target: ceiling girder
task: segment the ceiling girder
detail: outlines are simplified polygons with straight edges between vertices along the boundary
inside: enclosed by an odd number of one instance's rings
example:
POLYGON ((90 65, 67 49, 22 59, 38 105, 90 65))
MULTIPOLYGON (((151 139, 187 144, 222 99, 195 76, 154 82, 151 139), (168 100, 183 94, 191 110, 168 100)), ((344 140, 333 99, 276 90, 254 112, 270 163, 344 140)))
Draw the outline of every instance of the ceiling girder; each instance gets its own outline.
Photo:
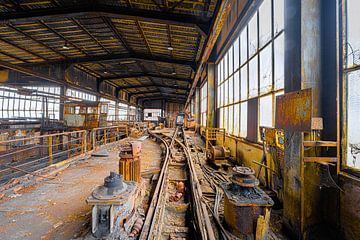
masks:
POLYGON ((138 78, 149 77, 165 79, 178 81, 190 83, 192 82, 192 79, 190 78, 182 78, 171 76, 165 76, 156 74, 148 73, 141 73, 139 74, 126 75, 115 77, 101 78, 100 81, 108 81, 123 80, 133 78, 138 78))
POLYGON ((171 89, 188 90, 190 90, 191 89, 187 87, 175 86, 164 85, 156 84, 147 84, 145 85, 138 85, 124 86, 118 87, 119 90, 132 89, 136 88, 151 87, 167 88, 171 89))
POLYGON ((24 21, 46 19, 54 19, 54 17, 79 17, 87 15, 90 13, 103 14, 104 16, 116 18, 122 18, 163 23, 168 24, 182 25, 187 26, 192 25, 198 28, 199 31, 204 35, 209 33, 210 18, 203 17, 199 17, 189 14, 184 14, 169 12, 165 12, 150 10, 111 6, 102 4, 89 4, 85 5, 60 7, 55 7, 12 12, 1 12, 0 21, 4 21, 15 20, 19 22, 24 21))
POLYGON ((37 63, 24 64, 30 66, 43 65, 60 64, 64 64, 69 65, 74 64, 95 63, 100 62, 120 60, 138 60, 149 61, 162 62, 171 64, 184 65, 191 67, 196 72, 196 63, 192 61, 173 59, 165 57, 153 56, 141 54, 108 54, 110 55, 90 56, 75 58, 71 58, 64 60, 49 61, 37 63))

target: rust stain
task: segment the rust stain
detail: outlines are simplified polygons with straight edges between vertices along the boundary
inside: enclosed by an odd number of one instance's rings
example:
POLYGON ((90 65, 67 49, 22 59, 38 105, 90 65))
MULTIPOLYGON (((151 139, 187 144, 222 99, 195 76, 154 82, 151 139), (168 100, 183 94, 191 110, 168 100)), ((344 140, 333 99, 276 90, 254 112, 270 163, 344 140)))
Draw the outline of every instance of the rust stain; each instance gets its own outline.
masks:
POLYGON ((298 91, 285 94, 277 97, 276 102, 276 110, 275 127, 280 129, 287 130, 303 132, 311 132, 312 104, 312 89, 306 89, 304 90, 298 91))

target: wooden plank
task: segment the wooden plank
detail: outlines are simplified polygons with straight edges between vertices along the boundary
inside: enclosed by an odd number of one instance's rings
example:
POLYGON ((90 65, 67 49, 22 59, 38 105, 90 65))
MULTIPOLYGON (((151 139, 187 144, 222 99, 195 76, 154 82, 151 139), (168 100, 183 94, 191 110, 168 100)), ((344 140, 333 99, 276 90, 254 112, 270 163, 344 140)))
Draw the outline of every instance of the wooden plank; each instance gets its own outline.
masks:
POLYGON ((305 157, 303 158, 304 162, 320 162, 318 163, 325 162, 332 162, 336 163, 337 161, 337 157, 305 157))
POLYGON ((308 147, 337 147, 337 142, 335 141, 304 141, 303 144, 303 146, 308 147))

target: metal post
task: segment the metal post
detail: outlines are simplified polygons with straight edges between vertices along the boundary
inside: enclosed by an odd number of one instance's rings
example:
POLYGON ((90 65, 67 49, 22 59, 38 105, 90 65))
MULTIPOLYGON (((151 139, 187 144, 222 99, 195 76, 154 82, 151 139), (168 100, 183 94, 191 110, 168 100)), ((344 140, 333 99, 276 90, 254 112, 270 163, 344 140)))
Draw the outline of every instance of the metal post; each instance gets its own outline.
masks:
POLYGON ((48 151, 49 161, 49 165, 52 165, 53 161, 53 155, 52 146, 53 148, 52 140, 52 136, 48 136, 48 151))
POLYGON ((208 63, 207 85, 208 86, 207 93, 207 128, 215 128, 216 126, 216 107, 215 86, 216 81, 215 80, 215 64, 213 63, 208 63))

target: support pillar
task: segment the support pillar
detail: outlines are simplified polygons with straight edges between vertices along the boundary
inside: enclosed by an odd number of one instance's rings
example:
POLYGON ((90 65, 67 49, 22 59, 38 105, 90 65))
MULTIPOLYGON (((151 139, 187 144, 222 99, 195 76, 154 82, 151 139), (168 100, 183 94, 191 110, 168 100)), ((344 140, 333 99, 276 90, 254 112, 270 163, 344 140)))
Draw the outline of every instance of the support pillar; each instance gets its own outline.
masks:
POLYGON ((207 75, 207 87, 208 85, 207 94, 207 127, 211 128, 215 128, 216 126, 216 103, 215 98, 216 100, 215 89, 215 82, 216 84, 215 77, 215 64, 213 63, 208 63, 207 70, 208 70, 207 75))
POLYGON ((201 117, 200 110, 200 89, 198 86, 195 90, 195 112, 194 116, 196 124, 196 128, 197 130, 200 126, 201 121, 200 118, 201 117))
MULTIPOLYGON (((313 117, 321 117, 321 27, 321 0, 290 0, 292 1, 285 1, 285 93, 308 88, 312 88, 313 98, 313 117)), ((284 174, 284 227, 297 239, 307 239, 311 234, 315 226, 321 222, 320 189, 318 184, 319 176, 316 170, 316 165, 313 163, 305 165, 302 161, 302 148, 303 134, 299 132, 285 131, 285 140, 286 144, 285 151, 284 174)))

